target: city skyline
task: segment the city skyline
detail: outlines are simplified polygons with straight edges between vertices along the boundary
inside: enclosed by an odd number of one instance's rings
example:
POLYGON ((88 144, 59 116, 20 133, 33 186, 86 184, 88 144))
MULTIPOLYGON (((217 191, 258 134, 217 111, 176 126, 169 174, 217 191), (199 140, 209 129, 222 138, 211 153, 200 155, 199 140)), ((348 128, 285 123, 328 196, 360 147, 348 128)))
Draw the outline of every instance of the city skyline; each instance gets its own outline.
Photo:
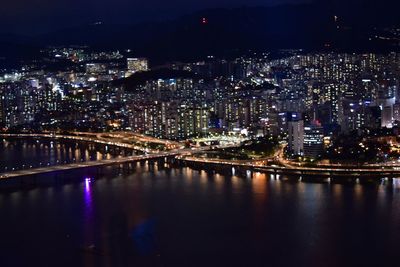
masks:
POLYGON ((175 62, 161 66, 151 66, 147 58, 137 58, 124 55, 118 51, 97 53, 85 48, 50 48, 43 52, 43 60, 22 67, 21 71, 4 73, 0 78, 0 125, 5 132, 89 131, 93 132, 126 131, 169 140, 181 141, 226 134, 243 135, 251 139, 264 138, 276 138, 287 143, 286 156, 291 159, 304 156, 308 160, 336 160, 341 152, 345 160, 352 153, 357 153, 370 163, 395 160, 397 143, 392 141, 384 152, 369 150, 363 142, 372 143, 377 137, 395 136, 400 123, 400 82, 398 78, 400 55, 394 52, 384 54, 312 53, 299 50, 283 50, 277 59, 270 53, 253 54, 229 60, 211 57, 195 62, 175 62), (44 73, 41 69, 41 64, 68 62, 75 68, 62 71, 44 73), (361 141, 345 154, 342 150, 343 136, 356 134, 361 141), (388 157, 388 148, 393 155, 388 157))
POLYGON ((57 0, 17 0, 3 4, 4 15, 0 19, 0 106, 0 266, 117 267, 256 266, 281 267, 396 266, 398 261, 400 193, 400 21, 398 1, 340 0, 207 0, 201 1, 57 0))

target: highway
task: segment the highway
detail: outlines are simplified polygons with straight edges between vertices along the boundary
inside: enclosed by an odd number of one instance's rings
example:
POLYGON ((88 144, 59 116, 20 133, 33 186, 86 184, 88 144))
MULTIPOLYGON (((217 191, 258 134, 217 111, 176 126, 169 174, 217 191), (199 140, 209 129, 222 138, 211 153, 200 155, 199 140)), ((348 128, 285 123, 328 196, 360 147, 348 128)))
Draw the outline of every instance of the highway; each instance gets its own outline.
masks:
POLYGON ((43 138, 58 139, 62 139, 80 141, 90 142, 114 146, 131 149, 143 152, 152 153, 158 153, 160 150, 156 150, 142 147, 142 146, 135 145, 124 142, 123 138, 119 139, 113 139, 99 138, 99 134, 77 135, 76 136, 72 135, 47 134, 0 134, 0 137, 7 138, 7 137, 30 138, 43 138))
POLYGON ((170 149, 174 149, 183 148, 184 144, 174 141, 157 138, 136 133, 128 132, 123 132, 101 133, 77 132, 73 132, 72 134, 77 136, 90 137, 91 139, 98 140, 106 141, 110 139, 116 141, 117 139, 119 143, 124 143, 124 144, 137 142, 147 144, 145 143, 150 143, 162 145, 170 149))
POLYGON ((76 132, 75 135, 62 135, 46 133, 40 134, 0 134, 0 137, 7 138, 7 137, 30 138, 39 138, 62 139, 97 143, 131 149, 144 152, 146 155, 142 155, 95 161, 91 161, 51 166, 45 166, 37 168, 33 168, 18 170, 13 170, 8 172, 0 173, 0 179, 9 179, 19 177, 35 175, 54 172, 96 167, 122 164, 132 162, 181 155, 190 155, 210 149, 210 147, 186 148, 180 143, 147 137, 141 135, 125 133, 108 133, 104 134, 100 133, 82 133, 76 132), (133 141, 131 138, 139 138, 143 142, 152 142, 156 141, 160 144, 165 144, 170 150, 163 152, 158 150, 145 148, 131 144, 129 143, 133 141))
POLYGON ((113 159, 93 161, 84 162, 61 165, 49 166, 38 168, 14 171, 6 173, 0 173, 0 179, 9 179, 19 177, 36 175, 61 171, 65 171, 81 169, 93 167, 107 166, 123 164, 138 161, 149 160, 167 157, 174 156, 178 155, 176 153, 163 152, 163 153, 135 156, 126 157, 113 159))
MULTIPOLYGON (((83 162, 52 166, 47 166, 22 170, 17 170, 4 173, 0 173, 0 179, 12 178, 61 171, 103 166, 115 165, 144 160, 174 156, 178 159, 183 161, 202 164, 217 165, 224 165, 236 167, 244 167, 255 170, 266 171, 279 174, 314 175, 341 176, 360 176, 391 177, 395 176, 400 177, 400 167, 389 165, 369 165, 364 167, 326 166, 307 167, 294 165, 293 163, 284 159, 283 154, 284 147, 283 146, 276 152, 272 158, 278 161, 282 166, 258 164, 252 161, 245 162, 241 161, 210 159, 195 157, 193 155, 210 149, 211 147, 184 148, 180 143, 157 139, 159 143, 168 144, 172 149, 167 152, 161 152, 157 150, 145 148, 131 144, 127 141, 132 141, 132 135, 120 133, 111 134, 83 133, 74 133, 78 135, 37 134, 0 134, 0 137, 19 137, 65 139, 80 141, 84 141, 116 146, 145 152, 145 155, 125 157, 113 159, 83 162)), ((142 142, 154 142, 153 138, 148 138, 144 136, 138 136, 142 142)))
POLYGON ((37 168, 33 168, 20 170, 13 170, 8 172, 0 173, 0 179, 9 179, 19 177, 35 175, 60 171, 64 171, 94 167, 115 165, 138 161, 181 155, 187 155, 201 152, 210 148, 211 147, 203 147, 190 149, 185 147, 180 143, 148 137, 136 134, 124 133, 87 133, 75 132, 74 135, 63 135, 46 133, 40 134, 0 134, 0 137, 37 138, 62 139, 89 142, 115 146, 144 152, 145 155, 132 156, 105 160, 91 161, 51 166, 45 166, 37 168), (144 143, 149 142, 163 144, 170 148, 171 150, 164 152, 158 150, 146 148, 131 144, 134 140, 132 138, 136 139, 137 138, 144 143))
POLYGON ((188 162, 204 164, 217 165, 225 165, 235 167, 244 167, 249 168, 255 170, 266 171, 274 173, 283 174, 313 175, 345 176, 369 176, 380 177, 395 176, 400 177, 400 168, 389 168, 385 167, 373 168, 330 168, 308 167, 298 167, 290 166, 290 169, 286 166, 275 166, 277 165, 267 166, 259 164, 254 164, 251 162, 228 161, 226 160, 208 159, 184 156, 176 156, 181 160, 188 162))

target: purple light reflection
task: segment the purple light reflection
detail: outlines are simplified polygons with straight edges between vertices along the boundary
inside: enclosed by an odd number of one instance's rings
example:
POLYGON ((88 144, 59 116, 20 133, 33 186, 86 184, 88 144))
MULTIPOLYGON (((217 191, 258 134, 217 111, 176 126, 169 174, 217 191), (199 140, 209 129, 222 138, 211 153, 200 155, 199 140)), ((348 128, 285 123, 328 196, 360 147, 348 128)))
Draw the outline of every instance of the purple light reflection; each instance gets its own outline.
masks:
POLYGON ((88 177, 86 179, 85 177, 84 192, 84 198, 86 209, 85 213, 89 216, 88 217, 91 215, 92 207, 92 187, 91 189, 92 178, 88 177))
MULTIPOLYGON (((94 247, 94 233, 92 227, 93 224, 94 226, 93 219, 93 208, 92 197, 91 186, 92 178, 88 177, 87 177, 83 180, 85 180, 84 189, 84 203, 85 201, 84 212, 85 217, 84 224, 84 231, 83 235, 85 247, 89 248, 94 247)), ((84 262, 84 266, 94 266, 93 259, 94 258, 87 256, 85 253, 84 262)))
POLYGON ((90 197, 90 188, 91 178, 87 177, 86 179, 85 177, 85 189, 86 193, 88 193, 90 197))

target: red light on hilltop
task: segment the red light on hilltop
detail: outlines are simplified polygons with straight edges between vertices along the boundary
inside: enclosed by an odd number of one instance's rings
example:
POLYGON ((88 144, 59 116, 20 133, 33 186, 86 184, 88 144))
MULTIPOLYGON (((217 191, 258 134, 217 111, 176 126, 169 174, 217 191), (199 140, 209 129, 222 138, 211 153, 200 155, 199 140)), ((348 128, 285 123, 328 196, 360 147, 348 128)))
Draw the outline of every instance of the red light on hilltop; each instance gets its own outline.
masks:
POLYGON ((204 24, 207 24, 208 22, 207 18, 203 17, 201 21, 203 25, 204 24))

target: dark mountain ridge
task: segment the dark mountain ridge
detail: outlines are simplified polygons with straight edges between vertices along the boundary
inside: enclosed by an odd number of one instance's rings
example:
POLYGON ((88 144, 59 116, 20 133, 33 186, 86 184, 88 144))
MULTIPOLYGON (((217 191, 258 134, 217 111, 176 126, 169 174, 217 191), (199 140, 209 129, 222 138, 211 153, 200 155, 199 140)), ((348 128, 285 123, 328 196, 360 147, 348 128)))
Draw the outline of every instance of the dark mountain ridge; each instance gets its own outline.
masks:
MULTIPOLYGON (((31 48, 52 45, 88 45, 95 49, 130 49, 138 56, 145 56, 156 62, 163 62, 173 60, 190 60, 208 55, 214 55, 221 56, 251 50, 269 50, 285 48, 303 48, 311 50, 332 49, 359 51, 366 50, 392 50, 398 48, 386 44, 378 43, 368 40, 374 27, 400 25, 400 16, 396 16, 396 11, 387 6, 376 9, 376 5, 365 4, 365 1, 355 0, 348 2, 339 0, 328 3, 320 3, 297 5, 288 5, 269 7, 246 7, 227 9, 211 9, 201 11, 172 20, 161 22, 145 22, 134 25, 93 24, 70 28, 30 38, 6 37, 0 35, 0 48, 5 45, 9 47, 0 52, 0 57, 5 55, 9 57, 20 54, 9 50, 25 50, 19 47, 12 47, 13 43, 31 48), (375 14, 378 12, 385 12, 385 16, 375 14)), ((26 50, 30 54, 30 48, 26 50)))

